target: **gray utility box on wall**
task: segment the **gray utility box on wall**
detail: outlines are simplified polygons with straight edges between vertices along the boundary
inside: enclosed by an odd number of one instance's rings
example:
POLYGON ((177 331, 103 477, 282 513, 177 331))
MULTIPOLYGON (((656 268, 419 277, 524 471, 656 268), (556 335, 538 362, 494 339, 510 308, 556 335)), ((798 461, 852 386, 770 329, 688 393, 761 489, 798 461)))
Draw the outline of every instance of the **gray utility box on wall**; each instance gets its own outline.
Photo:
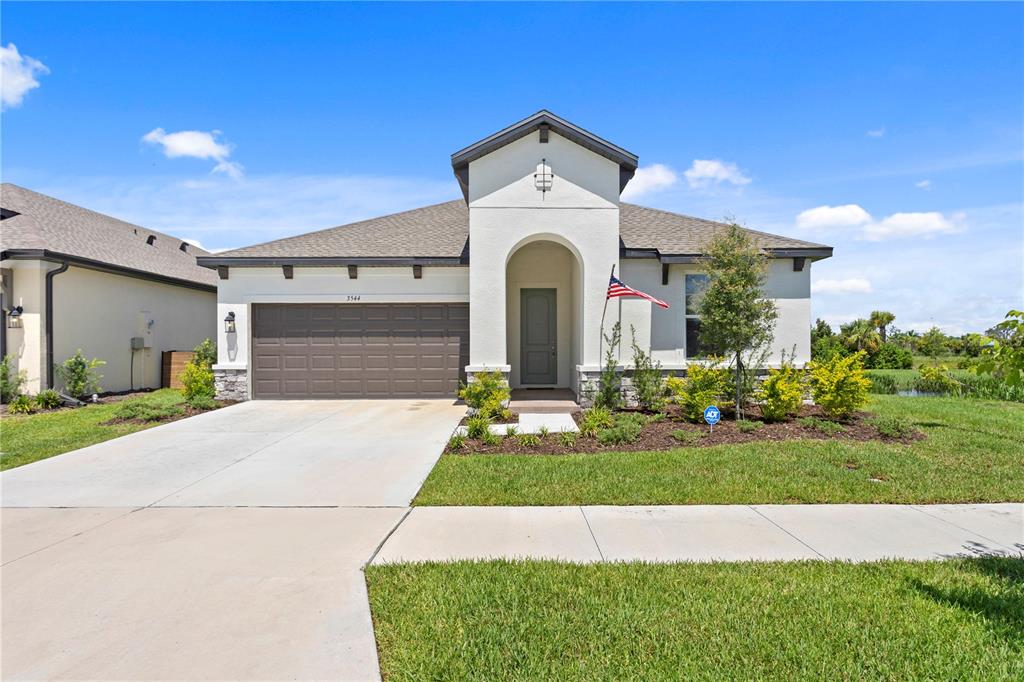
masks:
POLYGON ((144 348, 144 338, 140 336, 136 336, 131 338, 131 350, 140 350, 144 348))

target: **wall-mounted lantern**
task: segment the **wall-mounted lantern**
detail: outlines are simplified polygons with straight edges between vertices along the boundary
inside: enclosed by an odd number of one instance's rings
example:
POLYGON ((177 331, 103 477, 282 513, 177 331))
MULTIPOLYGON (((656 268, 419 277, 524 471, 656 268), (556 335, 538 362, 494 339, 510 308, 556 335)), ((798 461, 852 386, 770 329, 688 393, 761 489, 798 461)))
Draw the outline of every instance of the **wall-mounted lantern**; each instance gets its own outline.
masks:
POLYGON ((550 166, 546 163, 546 159, 542 159, 542 161, 537 167, 534 177, 535 188, 542 193, 542 197, 547 191, 551 191, 553 180, 553 174, 550 166))
POLYGON ((10 328, 22 328, 22 320, 23 306, 15 306, 7 312, 7 326, 10 328))
POLYGON ((231 310, 224 319, 224 328, 226 333, 231 334, 236 333, 236 328, 235 313, 231 310))

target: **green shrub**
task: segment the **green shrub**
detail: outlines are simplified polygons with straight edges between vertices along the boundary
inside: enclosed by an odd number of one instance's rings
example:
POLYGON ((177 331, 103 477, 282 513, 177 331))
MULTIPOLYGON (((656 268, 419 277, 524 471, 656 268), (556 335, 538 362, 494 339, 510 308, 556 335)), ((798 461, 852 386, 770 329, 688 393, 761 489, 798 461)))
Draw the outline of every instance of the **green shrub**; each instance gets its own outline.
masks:
POLYGON ((200 394, 187 399, 187 403, 189 407, 195 410, 209 410, 216 409, 218 405, 217 401, 211 396, 200 394))
POLYGON ((681 443, 688 444, 695 444, 702 440, 705 436, 703 431, 677 429, 671 432, 672 438, 681 443))
POLYGON ((665 384, 660 362, 653 361, 650 354, 642 349, 636 342, 635 328, 631 326, 631 345, 633 353, 633 368, 632 383, 640 409, 648 411, 656 411, 661 409, 665 401, 665 384))
POLYGON ((544 438, 548 436, 551 430, 545 425, 541 425, 538 429, 538 435, 544 438))
POLYGON ((889 415, 891 416, 882 416, 874 418, 871 422, 875 427, 879 434, 885 437, 896 438, 901 438, 909 436, 916 432, 910 421, 902 417, 889 415))
POLYGON ((614 421, 611 411, 604 407, 596 406, 589 409, 584 412, 580 421, 579 426, 581 434, 585 436, 595 436, 598 430, 612 426, 614 421))
POLYGON ((5 355, 0 361, 0 402, 5 404, 10 402, 16 397, 21 395, 23 385, 27 379, 27 373, 23 370, 19 372, 14 371, 13 366, 14 358, 10 355, 5 355))
POLYGON ((211 368, 196 362, 194 359, 186 364, 180 375, 183 393, 186 400, 191 400, 197 397, 207 397, 212 399, 215 394, 214 375, 211 368))
POLYGON ((577 441, 577 433, 570 431, 561 431, 559 434, 559 440, 562 446, 569 448, 575 448, 577 441))
POLYGON ((631 443, 637 440, 644 426, 647 422, 643 415, 632 413, 617 414, 612 426, 597 430, 596 437, 599 443, 606 445, 610 444, 619 445, 631 443))
POLYGON ((868 377, 870 381, 869 392, 875 394, 896 394, 899 389, 897 381, 894 376, 883 374, 869 374, 868 377))
POLYGON ((63 401, 59 393, 52 389, 47 389, 40 392, 35 398, 36 402, 41 409, 55 409, 61 406, 63 401))
POLYGON ((866 376, 862 364, 864 353, 861 351, 846 357, 836 357, 823 361, 813 361, 810 365, 810 381, 814 400, 829 417, 838 418, 846 417, 867 404, 870 381, 866 376))
POLYGON ((67 393, 72 397, 80 398, 100 392, 102 388, 98 382, 103 376, 97 372, 97 368, 107 363, 98 359, 86 360, 79 348, 74 355, 55 368, 58 375, 63 382, 67 393))
POLYGON ((191 362, 210 369, 217 360, 217 347, 215 342, 208 338, 194 348, 194 354, 191 362))
POLYGON ((804 374, 790 363, 784 363, 777 369, 769 369, 768 375, 757 390, 756 397, 760 404, 762 414, 768 421, 778 421, 798 413, 803 401, 804 393, 804 374))
POLYGON ((25 395, 17 395, 8 403, 8 412, 12 414, 30 414, 36 412, 38 408, 36 402, 32 397, 25 395))
POLYGON ((913 365, 913 356, 910 350, 897 345, 893 343, 883 343, 879 347, 873 354, 869 355, 865 363, 868 368, 875 369, 911 369, 913 365))
POLYGON ((518 431, 516 426, 511 424, 506 427, 506 434, 505 432, 506 437, 513 437, 517 435, 518 431))
POLYGON ((495 446, 500 445, 502 441, 502 437, 488 430, 482 435, 480 439, 483 444, 489 446, 495 446))
POLYGON ((922 366, 919 371, 920 375, 915 387, 918 391, 946 394, 960 394, 961 383, 949 376, 948 369, 945 365, 938 365, 936 366, 922 366))
POLYGON ((485 434, 490 433, 489 427, 491 422, 489 418, 482 415, 478 414, 468 418, 466 425, 468 438, 478 439, 483 438, 485 434))
POLYGON ((618 368, 617 351, 621 341, 621 324, 617 321, 613 326, 610 335, 602 333, 605 344, 605 355, 603 362, 596 395, 594 397, 594 406, 612 410, 617 409, 622 405, 621 384, 621 376, 618 368))
POLYGON ((452 452, 465 449, 466 445, 466 437, 457 433, 450 438, 447 445, 447 450, 452 452))
POLYGON ((717 363, 707 365, 696 363, 688 366, 686 378, 672 377, 667 382, 667 387, 674 402, 679 405, 684 418, 692 422, 702 422, 704 410, 709 406, 717 404, 728 393, 730 377, 727 369, 719 367, 717 363))
POLYGON ((541 439, 539 435, 530 433, 523 433, 518 436, 518 443, 524 447, 533 447, 537 446, 541 443, 541 439))
POLYGON ((816 417, 810 416, 798 420, 798 423, 805 428, 809 428, 828 435, 834 435, 846 431, 842 425, 830 420, 826 420, 816 417))
POLYGON ((114 418, 127 421, 153 422, 172 418, 184 414, 184 411, 179 403, 159 402, 145 398, 131 398, 119 403, 113 414, 114 418))
POLYGON ((503 373, 498 371, 475 373, 473 380, 462 386, 459 393, 459 397, 480 416, 491 418, 506 418, 505 404, 510 399, 510 390, 505 380, 503 373))
POLYGON ((738 430, 742 433, 751 433, 760 429, 763 425, 763 423, 758 421, 744 420, 739 420, 736 422, 738 430))

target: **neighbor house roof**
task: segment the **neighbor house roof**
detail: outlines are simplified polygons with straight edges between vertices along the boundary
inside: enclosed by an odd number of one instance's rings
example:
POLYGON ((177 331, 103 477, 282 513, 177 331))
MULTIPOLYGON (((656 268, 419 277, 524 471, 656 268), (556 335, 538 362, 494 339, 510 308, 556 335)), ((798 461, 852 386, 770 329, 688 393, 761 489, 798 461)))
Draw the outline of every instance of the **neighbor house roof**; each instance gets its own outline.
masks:
MULTIPOLYGON (((463 200, 448 202, 251 246, 200 258, 202 265, 273 265, 316 261, 320 264, 400 264, 406 262, 445 264, 464 264, 468 262, 469 210, 463 200)), ((624 257, 657 257, 666 262, 684 262, 701 254, 703 244, 718 231, 726 228, 727 224, 625 203, 620 204, 620 245, 624 257)), ((777 256, 797 256, 823 258, 831 256, 832 247, 752 230, 748 230, 757 245, 777 256)))
POLYGON ((79 265, 119 271, 215 289, 216 277, 214 273, 196 263, 196 255, 210 255, 206 251, 172 236, 110 217, 9 183, 0 184, 0 204, 4 218, 0 222, 2 258, 44 258, 69 261, 79 265))

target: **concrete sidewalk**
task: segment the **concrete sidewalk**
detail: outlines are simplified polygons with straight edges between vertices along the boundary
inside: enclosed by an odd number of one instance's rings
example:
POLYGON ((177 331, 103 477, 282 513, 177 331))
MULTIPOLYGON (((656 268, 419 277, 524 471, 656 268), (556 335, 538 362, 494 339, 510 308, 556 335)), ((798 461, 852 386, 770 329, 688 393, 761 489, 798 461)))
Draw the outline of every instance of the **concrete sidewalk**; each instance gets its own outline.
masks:
POLYGON ((891 558, 918 560, 967 556, 1024 554, 1024 503, 941 505, 745 505, 537 507, 416 507, 384 544, 372 563, 500 558, 553 559, 576 562, 617 561, 647 561, 652 562, 829 559, 864 561, 891 558))

